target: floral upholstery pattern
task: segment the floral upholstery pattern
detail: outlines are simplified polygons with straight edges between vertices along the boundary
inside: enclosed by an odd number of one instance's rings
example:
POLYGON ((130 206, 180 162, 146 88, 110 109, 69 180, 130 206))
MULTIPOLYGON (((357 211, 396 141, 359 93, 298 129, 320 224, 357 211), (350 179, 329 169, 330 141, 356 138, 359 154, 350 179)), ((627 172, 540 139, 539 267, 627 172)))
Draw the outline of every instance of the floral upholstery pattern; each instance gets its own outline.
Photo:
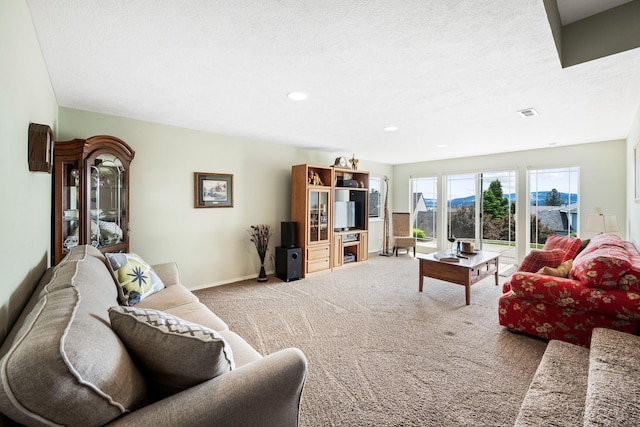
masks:
POLYGON ((601 247, 591 251, 578 255, 570 272, 571 277, 582 282, 586 286, 592 287, 615 288, 619 287, 619 279, 627 273, 632 267, 628 254, 626 250, 617 246, 610 246, 608 247, 601 247))
POLYGON ((640 255, 632 243, 621 240, 618 236, 604 234, 592 239, 584 250, 577 255, 568 278, 518 270, 503 286, 503 294, 499 302, 499 323, 510 329, 548 339, 557 339, 588 347, 591 339, 591 331, 598 326, 636 334, 640 325, 640 255))
POLYGON ((546 339, 554 339, 572 343, 586 347, 590 344, 592 330, 597 327, 613 329, 629 333, 636 333, 639 321, 625 320, 600 314, 596 314, 589 311, 580 311, 559 308, 551 304, 520 299, 511 293, 501 297, 499 310, 500 324, 513 330, 546 339))
POLYGON ((566 309, 589 311, 610 316, 614 316, 620 319, 633 319, 640 320, 640 292, 631 292, 621 289, 603 289, 587 287, 579 281, 566 278, 552 277, 534 273, 523 272, 514 274, 510 282, 511 289, 516 297, 535 302, 542 302, 566 309))

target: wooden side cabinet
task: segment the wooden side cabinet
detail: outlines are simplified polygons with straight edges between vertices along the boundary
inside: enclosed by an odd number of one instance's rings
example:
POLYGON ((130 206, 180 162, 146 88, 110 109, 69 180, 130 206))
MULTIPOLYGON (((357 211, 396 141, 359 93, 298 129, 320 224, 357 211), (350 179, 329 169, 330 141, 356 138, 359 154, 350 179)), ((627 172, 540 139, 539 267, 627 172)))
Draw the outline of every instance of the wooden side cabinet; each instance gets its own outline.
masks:
POLYGON ((291 199, 291 220, 297 223, 297 245, 302 248, 303 259, 302 266, 304 276, 314 273, 324 272, 356 262, 366 261, 368 257, 368 242, 364 241, 368 238, 368 193, 369 173, 365 171, 355 171, 326 166, 304 164, 292 166, 291 199))
POLYGON ((90 244, 104 252, 129 252, 129 168, 135 153, 124 141, 112 136, 95 136, 87 139, 75 139, 70 141, 56 142, 53 159, 52 260, 53 265, 58 264, 73 246, 90 244))

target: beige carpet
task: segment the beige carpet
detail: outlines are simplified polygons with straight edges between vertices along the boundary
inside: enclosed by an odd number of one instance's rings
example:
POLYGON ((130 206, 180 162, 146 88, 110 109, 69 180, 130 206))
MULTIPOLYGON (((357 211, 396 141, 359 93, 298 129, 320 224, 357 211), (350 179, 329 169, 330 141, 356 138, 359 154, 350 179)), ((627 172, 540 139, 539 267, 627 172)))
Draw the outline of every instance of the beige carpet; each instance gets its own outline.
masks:
POLYGON ((418 261, 408 256, 382 257, 372 255, 369 262, 347 267, 335 272, 286 283, 272 276, 266 284, 253 280, 196 291, 197 296, 259 351, 266 354, 291 346, 300 348, 309 359, 309 374, 303 395, 301 414, 301 426, 502 426, 513 425, 521 403, 546 346, 545 342, 522 335, 511 334, 498 325, 497 303, 502 286, 495 286, 492 276, 472 286, 471 305, 464 305, 464 287, 432 279, 425 279, 425 292, 418 293, 418 261))

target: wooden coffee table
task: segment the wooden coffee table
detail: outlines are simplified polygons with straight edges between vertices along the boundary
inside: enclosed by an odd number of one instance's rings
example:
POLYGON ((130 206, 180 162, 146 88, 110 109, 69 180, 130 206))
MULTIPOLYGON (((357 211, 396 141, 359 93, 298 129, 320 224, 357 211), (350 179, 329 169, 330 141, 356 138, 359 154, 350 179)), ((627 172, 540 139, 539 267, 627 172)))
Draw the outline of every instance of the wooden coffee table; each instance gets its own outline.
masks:
POLYGON ((419 262, 419 292, 423 291, 423 280, 425 276, 465 286, 465 293, 466 305, 470 305, 470 286, 491 274, 495 274, 495 284, 498 285, 499 253, 484 251, 478 251, 473 254, 460 254, 466 258, 459 258, 459 262, 448 262, 437 259, 435 253, 418 256, 419 262))

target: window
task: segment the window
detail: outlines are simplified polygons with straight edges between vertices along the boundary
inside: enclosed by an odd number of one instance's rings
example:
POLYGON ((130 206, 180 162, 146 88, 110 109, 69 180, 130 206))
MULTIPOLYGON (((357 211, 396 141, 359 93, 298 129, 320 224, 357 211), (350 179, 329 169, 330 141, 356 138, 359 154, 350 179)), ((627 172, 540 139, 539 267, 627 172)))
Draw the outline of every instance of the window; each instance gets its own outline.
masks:
POLYGON ((567 236, 576 236, 579 218, 578 205, 579 197, 578 193, 579 173, 579 167, 567 167, 565 168, 543 169, 532 169, 528 171, 529 186, 531 198, 530 203, 530 239, 532 248, 541 247, 545 243, 548 236, 552 234, 567 236))
POLYGON ((417 240, 419 246, 437 247, 437 233, 438 229, 437 224, 438 199, 437 182, 437 177, 411 178, 412 204, 412 213, 413 233, 417 240))
POLYGON ((383 195, 382 182, 382 178, 378 177, 370 177, 369 182, 369 219, 382 219, 383 212, 382 211, 383 195))

